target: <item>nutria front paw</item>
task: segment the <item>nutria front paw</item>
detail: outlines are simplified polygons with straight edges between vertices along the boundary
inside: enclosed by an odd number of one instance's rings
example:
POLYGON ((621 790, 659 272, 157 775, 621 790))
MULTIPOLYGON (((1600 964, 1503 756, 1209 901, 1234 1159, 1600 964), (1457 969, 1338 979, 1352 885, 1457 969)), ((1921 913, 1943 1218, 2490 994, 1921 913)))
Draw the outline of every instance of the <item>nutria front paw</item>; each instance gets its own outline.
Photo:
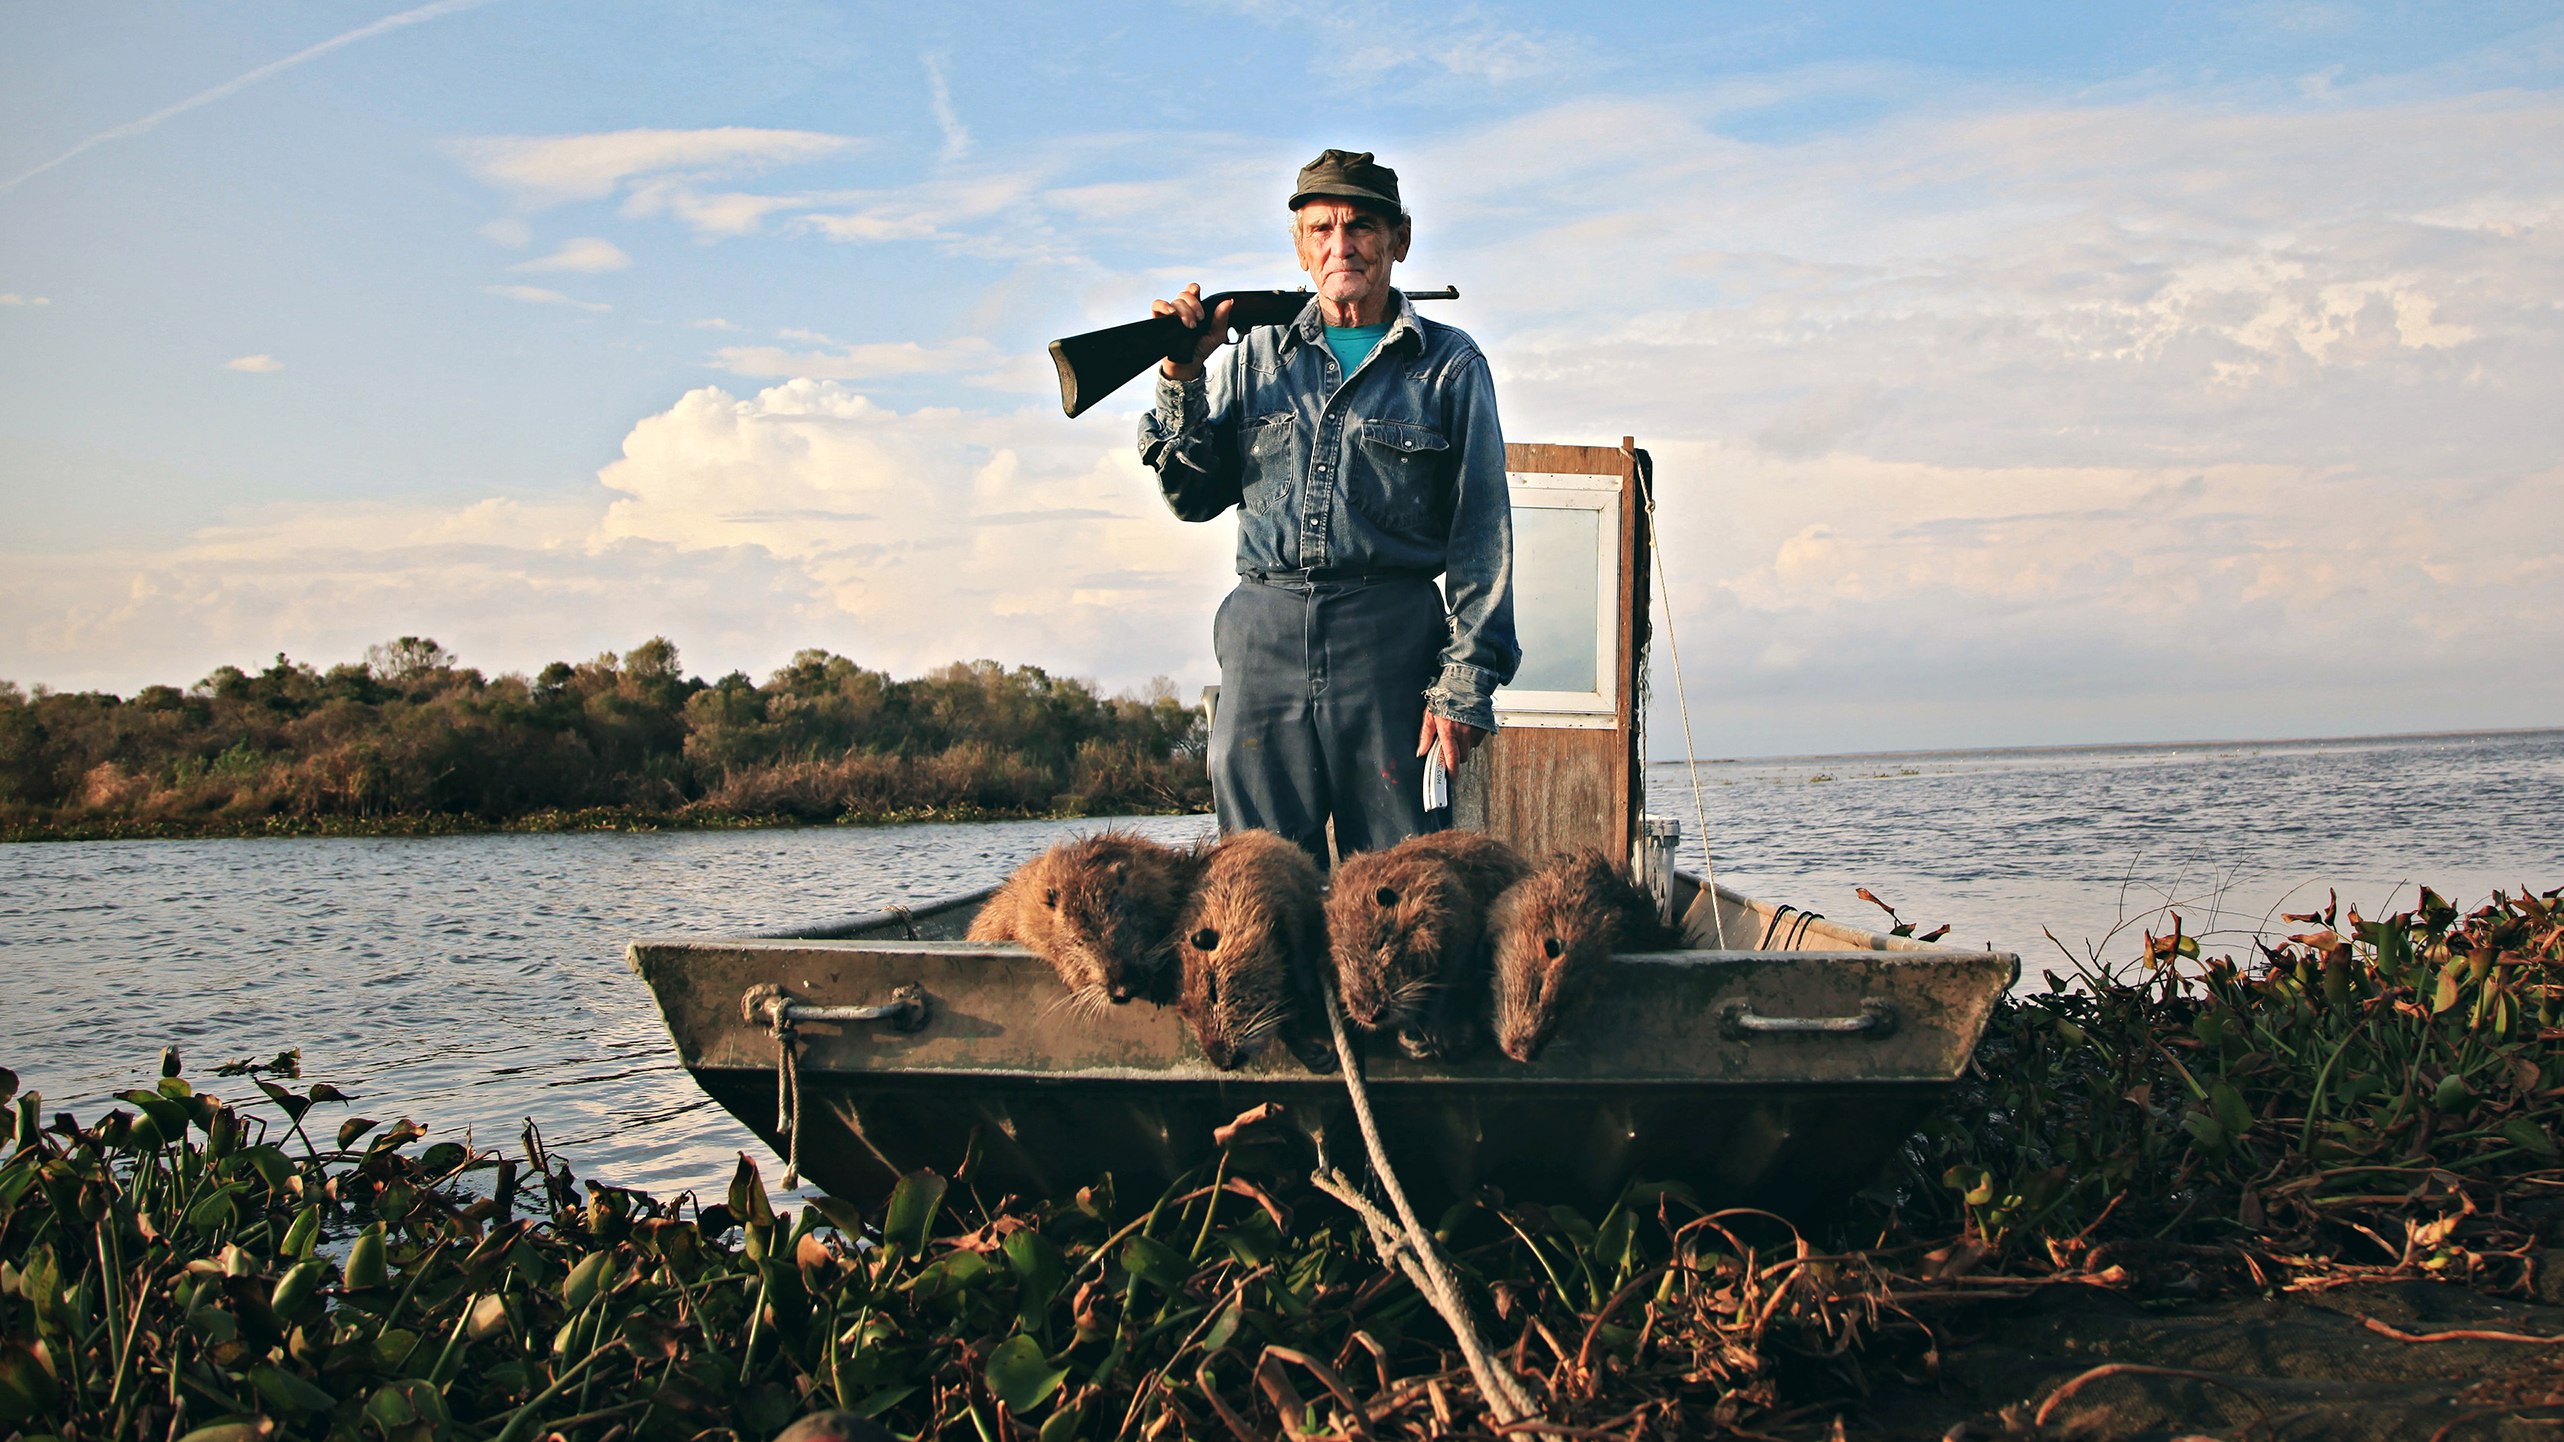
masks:
POLYGON ((1398 1043, 1403 1053, 1410 1059, 1421 1061, 1439 1060, 1445 1055, 1442 1041, 1429 1032, 1415 1028, 1402 1028, 1396 1033, 1398 1043))

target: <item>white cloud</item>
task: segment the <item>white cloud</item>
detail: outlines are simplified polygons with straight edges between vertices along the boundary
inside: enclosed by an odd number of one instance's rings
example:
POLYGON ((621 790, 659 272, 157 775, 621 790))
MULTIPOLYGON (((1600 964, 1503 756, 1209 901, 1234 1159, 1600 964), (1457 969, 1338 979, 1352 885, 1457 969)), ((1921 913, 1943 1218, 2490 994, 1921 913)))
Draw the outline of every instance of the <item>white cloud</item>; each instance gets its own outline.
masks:
POLYGON ((500 217, 487 222, 478 228, 478 233, 493 243, 512 249, 523 249, 531 243, 532 237, 531 227, 521 219, 513 217, 500 217))
MULTIPOLYGON (((792 352, 779 347, 726 347, 716 352, 716 364, 744 376, 847 380, 985 369, 1007 359, 992 344, 974 337, 931 348, 908 342, 845 345, 835 351, 792 352)), ((785 336, 828 343, 825 338, 807 333, 785 332, 785 336)))
POLYGON ((555 290, 527 285, 494 285, 481 287, 486 293, 530 304, 562 305, 595 312, 611 310, 610 306, 604 303, 581 301, 555 290))
POLYGON ((224 362, 225 368, 241 372, 260 373, 279 371, 285 366, 271 355, 261 353, 238 357, 224 362))
POLYGON ((960 121, 952 103, 945 68, 947 57, 940 54, 928 54, 922 58, 929 79, 931 111, 943 138, 942 159, 951 162, 967 156, 973 148, 972 134, 960 121))
POLYGON ((49 297, 38 296, 30 297, 12 293, 0 293, 0 306, 46 306, 51 303, 49 297))
POLYGON ((734 331, 741 328, 726 319, 715 317, 708 317, 686 323, 692 328, 725 331, 734 331))
POLYGON ((1574 34, 1512 25, 1480 5, 1466 4, 1436 13, 1372 3, 1309 3, 1305 0, 1236 0, 1225 7, 1274 27, 1319 36, 1317 79, 1355 87, 1376 85, 1383 76, 1414 69, 1493 84, 1567 78, 1595 68, 1588 43, 1574 34))
MULTIPOLYGON (((1828 74, 1682 97, 1588 98, 1440 134, 1393 154, 1422 216, 1408 284, 1460 283, 1465 299, 1431 312, 1477 334, 1492 358, 1511 435, 1607 444, 1634 433, 1659 456, 1670 591, 1705 747, 1715 755, 1908 745, 2550 723, 2564 711, 2564 684, 2520 660, 2564 649, 2564 436, 2553 416, 2564 356, 2564 103, 2532 90, 2453 100, 2399 100, 2336 81, 2318 108, 2216 92, 2075 105, 1948 96, 1880 122, 1763 143, 1724 130, 1739 110, 1842 86, 1828 74)), ((1116 677, 1206 673, 1205 620, 1227 573, 1231 528, 1168 521, 1132 457, 1127 419, 882 408, 838 382, 901 375, 1046 389, 1038 350, 966 341, 844 344, 806 330, 711 356, 732 373, 789 379, 745 398, 705 387, 633 425, 602 500, 560 527, 351 562, 305 529, 240 540, 233 560, 142 558, 126 569, 155 577, 147 624, 250 634, 253 615, 319 617, 294 575, 402 575, 408 597, 487 597, 484 615, 551 634, 668 630, 699 666, 764 665, 813 642, 900 667, 983 653, 1116 677)), ((579 189, 719 235, 764 226, 1005 259, 1069 330, 1125 315, 1185 279, 1288 278, 1277 200, 1301 147, 1211 134, 1086 138, 901 189, 740 195, 673 160, 526 155, 510 186, 535 200, 579 189), (1088 258, 1107 244, 1137 258, 1111 273, 1088 258)), ((16 581, 0 612, 103 639, 123 572, 99 562, 75 605, 16 581)), ((582 305, 550 290, 498 287, 523 301, 582 305)), ((428 624, 368 622, 357 644, 428 624)), ((939 329, 1005 334, 976 312, 939 329)))
POLYGON ((555 253, 513 265, 510 270, 521 272, 540 272, 561 271, 591 273, 619 271, 632 265, 631 257, 611 242, 598 237, 580 237, 565 241, 555 253))
POLYGON ((799 379, 743 399, 706 387, 637 425, 599 479, 619 493, 598 534, 609 540, 640 539, 702 552, 749 544, 799 564, 825 596, 828 609, 851 621, 875 651, 920 667, 957 654, 1062 658, 1041 663, 1080 672, 1204 671, 1209 611, 1223 585, 1234 534, 1227 525, 1187 526, 1166 513, 1131 447, 1035 410, 1008 416, 939 409, 895 413, 831 381, 799 379))
POLYGON ((904 674, 981 655, 1132 687, 1163 671, 1198 686, 1212 679, 1208 618, 1228 580, 1232 528, 1174 521, 1122 438, 1036 410, 1008 416, 944 409, 895 412, 833 382, 803 379, 742 398, 704 387, 638 422, 588 494, 547 501, 492 497, 465 505, 305 505, 272 507, 196 533, 166 550, 0 556, 0 675, 70 687, 191 679, 218 663, 286 652, 313 660, 349 659, 388 635, 432 634, 484 669, 529 668, 666 633, 679 642, 693 671, 766 671, 803 646, 823 645, 904 674))
POLYGON ((838 156, 862 144, 853 138, 805 131, 723 127, 693 130, 639 129, 605 133, 542 137, 488 137, 451 142, 451 149, 482 180, 513 192, 529 207, 606 198, 625 182, 640 177, 682 174, 697 178, 751 173, 838 156))

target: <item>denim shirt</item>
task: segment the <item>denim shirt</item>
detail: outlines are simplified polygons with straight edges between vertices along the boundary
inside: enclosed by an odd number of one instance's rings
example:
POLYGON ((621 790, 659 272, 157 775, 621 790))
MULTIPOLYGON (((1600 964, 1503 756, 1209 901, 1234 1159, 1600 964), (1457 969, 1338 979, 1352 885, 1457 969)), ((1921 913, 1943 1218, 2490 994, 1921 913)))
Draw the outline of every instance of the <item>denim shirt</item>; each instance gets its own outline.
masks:
POLYGON ((1488 363, 1464 332, 1417 316, 1402 296, 1392 294, 1388 331, 1351 377, 1342 377, 1313 298, 1290 325, 1254 328, 1207 363, 1204 379, 1178 384, 1159 372, 1156 407, 1140 424, 1141 460, 1157 472, 1165 501, 1183 521, 1209 521, 1234 505, 1239 509, 1238 572, 1318 569, 1444 575, 1452 629, 1438 677, 1425 693, 1431 711, 1481 729, 1494 730, 1493 691, 1513 678, 1521 658, 1512 616, 1512 538, 1504 453, 1488 363))

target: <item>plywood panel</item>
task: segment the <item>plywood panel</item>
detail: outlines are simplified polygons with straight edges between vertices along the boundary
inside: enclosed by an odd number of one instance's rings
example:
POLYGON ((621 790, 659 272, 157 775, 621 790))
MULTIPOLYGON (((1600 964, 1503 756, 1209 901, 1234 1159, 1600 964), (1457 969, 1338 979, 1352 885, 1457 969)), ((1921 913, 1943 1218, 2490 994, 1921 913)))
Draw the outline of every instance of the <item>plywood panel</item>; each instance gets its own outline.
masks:
POLYGON ((1622 477, 1618 667, 1619 715, 1612 730, 1580 730, 1515 727, 1499 733, 1463 767, 1454 788, 1454 823, 1499 837, 1532 854, 1593 845, 1616 857, 1628 856, 1643 803, 1643 779, 1638 769, 1639 666, 1643 657, 1646 608, 1643 498, 1634 483, 1633 453, 1624 448, 1529 444, 1507 445, 1508 471, 1612 475, 1622 477))

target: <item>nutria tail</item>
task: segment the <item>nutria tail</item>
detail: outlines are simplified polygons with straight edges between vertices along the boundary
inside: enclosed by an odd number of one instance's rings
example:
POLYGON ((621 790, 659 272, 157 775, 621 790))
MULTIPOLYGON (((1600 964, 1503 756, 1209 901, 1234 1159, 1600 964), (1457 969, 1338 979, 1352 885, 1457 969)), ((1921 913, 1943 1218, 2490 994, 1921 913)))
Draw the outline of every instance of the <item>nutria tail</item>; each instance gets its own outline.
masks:
POLYGON ((1292 1018, 1313 953, 1323 946, 1318 872, 1305 850, 1268 831, 1246 830, 1230 834, 1210 851, 1202 867, 1200 884, 1174 930, 1181 969, 1177 1004, 1207 1056, 1217 1067, 1228 1070, 1250 1058, 1292 1018))
POLYGON ((1626 949, 1625 939, 1657 943, 1668 930, 1655 920, 1654 900, 1603 852, 1590 848, 1554 856, 1498 898, 1487 919, 1492 957, 1493 1018, 1499 1046, 1516 1061, 1531 1062, 1552 1037, 1564 1015, 1599 981, 1612 951, 1626 949))

